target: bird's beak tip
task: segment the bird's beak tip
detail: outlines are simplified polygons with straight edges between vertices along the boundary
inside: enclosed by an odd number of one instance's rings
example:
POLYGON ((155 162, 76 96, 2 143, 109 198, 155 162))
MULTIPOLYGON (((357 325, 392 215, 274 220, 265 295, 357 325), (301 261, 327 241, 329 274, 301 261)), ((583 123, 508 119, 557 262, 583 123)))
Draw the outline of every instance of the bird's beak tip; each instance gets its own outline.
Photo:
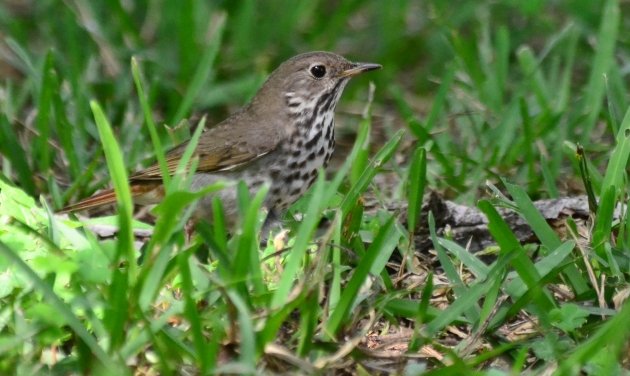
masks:
POLYGON ((351 77, 369 71, 381 69, 383 67, 379 64, 369 63, 355 63, 352 67, 341 72, 341 77, 351 77))

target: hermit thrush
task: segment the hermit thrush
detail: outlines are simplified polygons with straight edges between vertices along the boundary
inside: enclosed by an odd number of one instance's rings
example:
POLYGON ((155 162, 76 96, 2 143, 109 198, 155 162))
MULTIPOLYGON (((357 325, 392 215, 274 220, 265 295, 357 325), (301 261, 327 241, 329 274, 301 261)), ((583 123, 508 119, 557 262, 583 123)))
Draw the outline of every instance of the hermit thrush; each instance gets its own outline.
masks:
MULTIPOLYGON (((293 57, 282 64, 272 73, 249 104, 200 136, 195 153, 199 160, 191 185, 191 190, 199 190, 218 181, 244 181, 252 194, 266 182, 270 187, 264 205, 269 211, 269 217, 277 217, 306 192, 316 179, 318 169, 327 165, 334 148, 334 109, 349 79, 357 74, 381 68, 379 64, 353 63, 338 55, 328 52, 310 52, 293 57)), ((144 205, 158 203, 164 194, 160 167, 156 164, 131 176, 130 181, 131 192, 136 203, 144 205)), ((64 212, 81 210, 115 202, 115 193, 110 189, 65 208, 64 212)), ((235 188, 227 188, 216 193, 222 202, 228 222, 233 224, 238 215, 235 188)), ((173 174, 188 143, 184 142, 170 150, 166 155, 168 170, 173 174)), ((199 202, 195 214, 197 218, 211 219, 211 197, 205 197, 199 202)))

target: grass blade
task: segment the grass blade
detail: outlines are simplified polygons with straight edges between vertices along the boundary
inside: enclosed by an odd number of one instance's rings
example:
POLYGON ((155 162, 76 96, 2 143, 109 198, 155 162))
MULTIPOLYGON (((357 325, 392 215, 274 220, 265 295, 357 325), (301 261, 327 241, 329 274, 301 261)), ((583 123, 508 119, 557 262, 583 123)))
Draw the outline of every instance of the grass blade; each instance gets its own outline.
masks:
POLYGON ((131 68, 134 81, 143 112, 145 121, 149 132, 155 154, 162 176, 164 186, 168 188, 171 177, 166 163, 164 150, 161 143, 149 104, 142 85, 141 79, 141 75, 137 61, 135 57, 132 57, 131 62, 131 68))
POLYGON ((236 253, 234 257, 234 277, 235 281, 251 281, 255 292, 259 294, 265 293, 266 289, 262 279, 261 265, 259 255, 259 246, 256 234, 259 232, 261 222, 259 219, 263 202, 269 190, 269 185, 263 185, 258 191, 252 200, 248 204, 244 217, 241 234, 238 238, 236 253))
POLYGON ((137 274, 137 269, 132 230, 132 216, 133 204, 121 150, 112 132, 111 127, 98 103, 94 101, 90 103, 103 147, 108 168, 110 172, 117 198, 119 230, 118 235, 116 256, 112 265, 117 265, 121 258, 126 262, 126 269, 121 269, 116 266, 113 272, 112 283, 110 287, 110 305, 106 311, 105 321, 108 327, 110 335, 110 349, 115 350, 124 344, 124 329, 128 313, 127 309, 129 302, 127 295, 128 287, 135 281, 137 274))
POLYGON ((214 65, 213 62, 218 54, 221 43, 226 17, 223 15, 220 17, 211 18, 210 22, 217 22, 213 27, 212 34, 205 47, 193 76, 182 100, 174 116, 171 120, 171 124, 178 124, 188 112, 192 106, 193 102, 201 91, 207 84, 207 80, 214 65))
POLYGON ((43 79, 41 86, 38 100, 36 125, 38 134, 33 146, 33 158, 36 162, 39 170, 48 174, 52 164, 52 156, 50 143, 51 133, 52 116, 53 86, 55 73, 53 67, 53 55, 50 51, 46 56, 42 74, 43 79))
POLYGON ((135 253, 133 245, 133 235, 131 226, 132 220, 133 203, 127 177, 121 150, 112 131, 111 126, 97 102, 91 101, 90 103, 101 141, 107 164, 116 194, 119 217, 118 248, 118 253, 117 258, 124 255, 128 264, 130 275, 135 279, 136 271, 135 253))
MULTIPOLYGON (((434 247, 437 252, 440 263, 456 294, 458 299, 468 295, 470 293, 468 286, 465 285, 460 276, 455 266, 446 253, 438 240, 435 227, 435 220, 431 211, 428 220, 430 234, 434 247)), ((471 303, 469 307, 465 310, 467 319, 473 322, 477 321, 479 317, 479 309, 478 305, 471 303)))
POLYGON ((419 220, 423 199, 424 191, 426 184, 426 170, 427 166, 426 156, 426 152, 424 148, 418 146, 411 157, 411 162, 409 167, 407 179, 407 191, 408 213, 407 221, 408 223, 408 232, 413 233, 419 220))
POLYGON ((585 126, 582 132, 582 141, 585 143, 589 142, 588 138, 591 134, 596 122, 599 117, 605 92, 605 82, 604 78, 614 61, 615 57, 615 47, 619 30, 620 12, 618 0, 606 0, 600 20, 600 28, 597 37, 596 50, 590 74, 588 83, 585 90, 584 107, 584 112, 587 117, 585 126))
MULTIPOLYGON (((544 246, 550 251, 559 248, 562 244, 560 239, 541 214, 523 189, 516 185, 510 184, 504 181, 505 185, 517 206, 520 213, 544 246)), ((588 291, 588 285, 575 265, 568 264, 565 273, 571 284, 575 292, 579 295, 588 291)))
POLYGON ((625 115, 616 137, 616 144, 611 155, 602 184, 600 195, 604 195, 611 187, 615 187, 615 194, 624 187, 623 180, 626 176, 626 168, 630 154, 630 109, 628 109, 625 115))
POLYGON ((400 130, 383 146, 363 172, 356 183, 345 196, 340 206, 341 206, 342 213, 347 214, 351 207, 355 205, 360 194, 365 191, 365 190, 376 174, 381 166, 387 162, 394 154, 404 134, 404 131, 400 130))
POLYGON ((465 295, 459 297, 446 309, 438 313, 427 325, 425 335, 430 338, 443 328, 452 323, 459 320, 461 315, 466 311, 477 310, 477 302, 492 289, 496 278, 505 271, 507 264, 511 258, 509 255, 506 257, 501 257, 490 271, 487 280, 473 285, 468 288, 465 295))
POLYGON ((207 374, 211 366, 207 361, 208 357, 205 356, 207 344, 204 338, 202 325, 195 300, 193 300, 194 292, 189 263, 190 261, 190 253, 184 252, 177 255, 177 263, 180 271, 182 290, 185 302, 185 315, 190 323, 193 339, 193 343, 196 349, 195 353, 200 366, 200 370, 201 374, 207 374))
POLYGON ((37 192, 33 179, 34 174, 28 162, 28 158, 24 149, 21 144, 13 141, 18 139, 18 138, 5 114, 0 114, 0 152, 9 159, 17 174, 22 187, 29 195, 34 196, 37 192))
POLYGON ((547 223, 545 219, 535 206, 528 196, 524 189, 519 186, 503 181, 503 182, 513 199, 518 208, 520 213, 544 246, 551 250, 557 248, 561 243, 560 239, 547 223))

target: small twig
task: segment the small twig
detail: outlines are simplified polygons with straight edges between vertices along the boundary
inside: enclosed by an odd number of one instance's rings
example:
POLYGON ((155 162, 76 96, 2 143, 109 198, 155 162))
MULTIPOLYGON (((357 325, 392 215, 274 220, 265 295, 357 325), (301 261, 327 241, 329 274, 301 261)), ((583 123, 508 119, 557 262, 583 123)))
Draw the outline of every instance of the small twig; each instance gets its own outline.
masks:
POLYGON ((370 310, 370 316, 369 321, 364 325, 356 336, 348 340, 340 347, 338 351, 330 356, 321 358, 315 362, 314 367, 320 370, 325 369, 328 365, 346 357, 349 354, 364 340, 364 338, 371 329, 376 321, 377 316, 374 310, 370 310))
POLYGON ((300 358, 292 353, 285 347, 275 343, 269 343, 265 346, 264 353, 267 355, 272 356, 278 358, 299 368, 305 374, 315 374, 316 369, 313 365, 300 358))
POLYGON ((487 329, 491 321, 497 314, 501 306, 505 301, 507 299, 507 295, 502 295, 504 296, 499 297, 495 303, 492 310, 488 316, 481 324, 477 330, 468 338, 463 341, 462 347, 459 353, 460 356, 465 357, 471 354, 474 350, 473 346, 478 342, 481 336, 487 329))

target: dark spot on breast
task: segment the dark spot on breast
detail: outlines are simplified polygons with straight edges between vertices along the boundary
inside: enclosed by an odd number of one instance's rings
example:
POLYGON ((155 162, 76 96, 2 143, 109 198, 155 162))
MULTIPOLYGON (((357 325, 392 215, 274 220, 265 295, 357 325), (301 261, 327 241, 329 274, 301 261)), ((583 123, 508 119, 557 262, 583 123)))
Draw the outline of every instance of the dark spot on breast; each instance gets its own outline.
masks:
POLYGON ((301 149, 297 149, 292 152, 292 156, 296 158, 300 156, 301 154, 301 149))
POLYGON ((296 161, 294 161, 290 163, 288 167, 291 169, 294 169, 298 167, 298 162, 296 161))
POLYGON ((299 187, 294 189, 290 192, 290 196, 295 196, 300 194, 301 192, 301 187, 299 187))
POLYGON ((331 111, 332 105, 332 100, 328 101, 320 108, 319 114, 324 114, 330 111, 331 111))
POLYGON ((316 108, 318 113, 322 114, 329 111, 334 106, 334 102, 340 87, 343 84, 344 80, 340 80, 330 91, 321 97, 317 104, 316 108))
POLYGON ((315 159, 316 155, 315 151, 312 151, 308 156, 308 160, 311 161, 313 161, 315 159))
POLYGON ((270 170, 269 174, 271 178, 275 180, 276 178, 277 180, 280 175, 280 171, 278 170, 270 170))
POLYGON ((315 145, 321 136, 321 132, 317 132, 305 145, 308 150, 312 149, 315 145))
POLYGON ((327 140, 330 140, 333 134, 333 127, 332 125, 328 125, 326 128, 326 132, 325 137, 327 140))
POLYGON ((302 160, 298 165, 299 170, 300 169, 303 169, 306 165, 306 160, 302 160))
POLYGON ((323 146, 319 149, 318 154, 319 155, 321 156, 324 155, 325 151, 325 149, 323 146))
POLYGON ((314 107, 316 111, 324 105, 329 99, 334 91, 334 88, 333 90, 325 93, 320 97, 316 103, 315 107, 314 107))

